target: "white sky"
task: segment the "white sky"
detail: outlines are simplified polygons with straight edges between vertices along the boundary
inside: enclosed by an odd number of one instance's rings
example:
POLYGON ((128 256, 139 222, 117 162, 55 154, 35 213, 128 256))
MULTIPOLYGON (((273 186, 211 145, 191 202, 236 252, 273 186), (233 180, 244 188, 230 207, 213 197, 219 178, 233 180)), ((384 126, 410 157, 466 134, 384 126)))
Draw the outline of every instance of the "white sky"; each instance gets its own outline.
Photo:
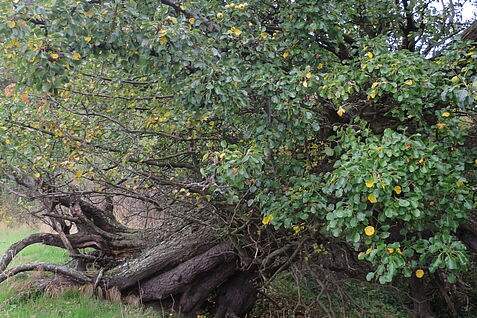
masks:
POLYGON ((474 19, 477 12, 477 1, 475 0, 474 1, 465 3, 463 7, 462 15, 464 21, 472 20, 474 19))

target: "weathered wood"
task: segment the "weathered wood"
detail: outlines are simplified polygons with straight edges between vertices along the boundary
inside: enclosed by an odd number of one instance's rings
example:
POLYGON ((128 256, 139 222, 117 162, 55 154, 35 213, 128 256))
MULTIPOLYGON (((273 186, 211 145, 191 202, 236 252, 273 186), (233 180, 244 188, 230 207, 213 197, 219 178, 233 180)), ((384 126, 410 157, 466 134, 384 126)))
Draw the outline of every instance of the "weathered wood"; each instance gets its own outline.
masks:
POLYGON ((54 273, 63 275, 69 278, 69 279, 73 279, 79 283, 83 284, 92 282, 92 278, 81 272, 66 266, 59 265, 39 262, 33 262, 35 263, 30 263, 19 265, 7 270, 0 274, 0 283, 4 281, 8 278, 16 275, 22 272, 31 271, 46 271, 54 273))
POLYGON ((174 233, 164 241, 156 243, 149 248, 144 250, 141 254, 124 263, 111 271, 105 279, 106 285, 113 287, 117 287, 121 290, 125 289, 137 284, 146 278, 172 268, 209 249, 214 245, 214 240, 213 233, 203 228, 194 230, 188 229, 174 233))
POLYGON ((474 21, 468 28, 463 31, 461 36, 462 40, 467 41, 472 41, 477 42, 477 21, 474 21))
POLYGON ((218 288, 225 281, 237 271, 237 267, 234 261, 230 263, 224 263, 201 275, 188 286, 180 298, 179 305, 180 311, 187 317, 196 317, 197 312, 203 305, 206 300, 214 290, 218 288))
POLYGON ((228 242, 224 242, 215 246, 201 254, 191 258, 168 271, 145 281, 141 282, 140 287, 140 293, 144 301, 163 299, 171 294, 183 291, 185 287, 192 283, 195 278, 201 274, 210 270, 220 264, 225 263, 229 263, 237 258, 233 245, 228 242))
POLYGON ((254 284, 254 280, 257 276, 256 272, 252 270, 244 272, 239 272, 228 280, 219 290, 217 300, 217 309, 215 318, 236 317, 243 317, 252 309, 255 303, 257 294, 257 289, 254 284))

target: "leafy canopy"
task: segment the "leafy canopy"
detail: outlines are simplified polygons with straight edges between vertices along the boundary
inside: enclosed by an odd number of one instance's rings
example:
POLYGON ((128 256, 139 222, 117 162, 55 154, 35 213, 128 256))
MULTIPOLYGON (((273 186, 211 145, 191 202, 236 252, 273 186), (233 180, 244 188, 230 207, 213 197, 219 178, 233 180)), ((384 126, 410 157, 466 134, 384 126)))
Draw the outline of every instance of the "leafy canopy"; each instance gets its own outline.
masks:
POLYGON ((454 40, 465 26, 460 19, 461 0, 452 7, 437 11, 432 1, 356 1, 250 1, 242 3, 215 1, 174 2, 168 1, 39 1, 34 4, 19 0, 1 2, 2 60, 7 78, 0 116, 2 165, 19 167, 38 179, 43 179, 66 191, 77 191, 78 180, 91 180, 101 192, 106 187, 128 191, 136 197, 146 198, 149 191, 165 185, 174 187, 194 205, 200 196, 212 203, 225 201, 238 207, 246 219, 248 210, 259 211, 262 224, 293 229, 297 236, 307 227, 317 229, 326 237, 344 237, 359 253, 359 258, 371 262, 376 270, 367 276, 386 283, 398 274, 423 276, 440 268, 449 274, 450 282, 469 265, 466 249, 455 234, 474 206, 475 168, 477 155, 471 139, 475 126, 475 99, 477 88, 475 47, 454 40), (125 186, 118 180, 130 180, 125 186))

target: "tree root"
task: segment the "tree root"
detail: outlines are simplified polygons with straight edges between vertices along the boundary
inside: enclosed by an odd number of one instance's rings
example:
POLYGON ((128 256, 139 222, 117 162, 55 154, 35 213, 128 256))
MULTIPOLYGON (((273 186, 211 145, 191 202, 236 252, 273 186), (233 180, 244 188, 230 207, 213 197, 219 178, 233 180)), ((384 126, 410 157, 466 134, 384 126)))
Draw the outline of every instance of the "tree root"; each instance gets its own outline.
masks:
POLYGON ((0 283, 11 277, 23 272, 30 271, 44 271, 51 272, 56 274, 60 274, 78 283, 83 284, 90 283, 94 280, 84 273, 68 267, 66 266, 54 264, 39 262, 33 262, 35 263, 30 263, 19 265, 5 271, 0 274, 0 283))

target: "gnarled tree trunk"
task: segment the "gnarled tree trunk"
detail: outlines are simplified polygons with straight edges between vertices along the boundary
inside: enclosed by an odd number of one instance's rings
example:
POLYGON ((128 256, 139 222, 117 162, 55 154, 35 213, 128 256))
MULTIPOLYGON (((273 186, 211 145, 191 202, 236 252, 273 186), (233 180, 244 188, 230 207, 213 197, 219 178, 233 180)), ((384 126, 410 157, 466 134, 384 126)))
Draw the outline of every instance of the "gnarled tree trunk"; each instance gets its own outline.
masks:
MULTIPOLYGON (((256 291, 254 281, 257 275, 255 270, 243 271, 240 267, 240 260, 233 244, 206 224, 191 221, 186 218, 171 218, 168 222, 152 228, 140 229, 129 228, 117 220, 111 209, 102 209, 79 198, 65 195, 58 197, 45 197, 43 204, 49 208, 42 216, 51 222, 58 234, 44 233, 34 234, 10 246, 0 259, 0 282, 21 272, 34 270, 52 272, 65 278, 75 284, 84 285, 91 285, 102 290, 117 290, 123 298, 134 296, 146 305, 165 307, 191 317, 202 311, 208 299, 213 295, 217 299, 215 303, 217 317, 242 317, 253 307, 256 291), (67 266, 43 263, 29 263, 7 269, 14 257, 27 246, 38 243, 68 249, 72 258, 81 260, 82 266, 75 269, 67 266), (82 255, 77 249, 90 247, 96 250, 91 253, 82 255), (88 264, 97 268, 95 275, 84 270, 88 264)), ((30 191, 38 191, 38 188, 30 187, 30 191)), ((212 215, 205 215, 212 219, 212 215)))

